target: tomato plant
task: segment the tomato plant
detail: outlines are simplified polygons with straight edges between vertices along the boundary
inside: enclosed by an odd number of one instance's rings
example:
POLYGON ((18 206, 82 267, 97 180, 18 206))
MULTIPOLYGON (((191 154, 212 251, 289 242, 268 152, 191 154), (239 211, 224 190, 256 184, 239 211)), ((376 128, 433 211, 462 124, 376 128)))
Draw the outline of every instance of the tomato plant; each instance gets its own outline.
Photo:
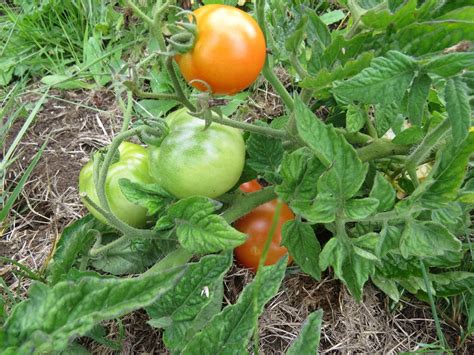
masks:
MULTIPOLYGON (((248 14, 232 6, 214 4, 201 7, 194 12, 197 25, 197 39, 192 50, 175 58, 184 77, 188 82, 197 79, 204 81, 209 84, 214 94, 233 94, 246 88, 255 81, 265 63, 266 51, 265 39, 257 22, 248 14)), ((194 82, 191 84, 204 92, 206 88, 202 83, 194 82)))
MULTIPOLYGON (((245 243, 234 249, 235 256, 238 262, 244 266, 251 269, 256 272, 261 258, 266 240, 271 227, 277 202, 275 199, 259 206, 246 215, 237 220, 234 224, 236 229, 248 235, 248 237, 245 243)), ((284 223, 295 218, 294 214, 287 205, 283 203, 280 213, 276 230, 273 236, 267 256, 264 265, 273 265, 282 257, 288 253, 288 249, 281 245, 282 236, 281 230, 284 223)), ((241 185, 240 188, 243 192, 254 192, 259 190, 263 187, 256 180, 252 180, 241 185)), ((292 261, 291 257, 288 258, 288 265, 292 261)))
MULTIPOLYGON (((252 337, 259 348, 256 320, 279 289, 287 268, 285 254, 289 254, 302 272, 319 281, 323 271, 342 282, 355 299, 362 302, 365 284, 370 281, 396 303, 408 292, 430 303, 442 352, 450 352, 435 312, 439 309, 467 335, 474 330, 469 318, 474 280, 472 249, 472 214, 474 203, 472 96, 474 89, 474 55, 467 42, 474 40, 474 22, 467 20, 472 11, 467 1, 338 1, 348 7, 334 11, 332 6, 316 6, 314 1, 259 0, 253 5, 261 30, 249 15, 229 6, 211 5, 195 10, 197 24, 165 21, 189 16, 163 0, 151 9, 132 0, 126 0, 127 6, 149 26, 153 46, 134 68, 132 55, 128 58, 133 76, 122 83, 127 87, 127 106, 116 93, 125 118, 121 130, 108 149, 98 176, 93 180, 92 162, 85 166, 80 176, 80 191, 88 196, 86 207, 109 227, 88 215, 64 230, 48 266, 36 278, 28 299, 19 302, 9 314, 1 311, 0 352, 8 354, 70 352, 74 350, 73 338, 95 334, 95 324, 144 307, 152 326, 163 329, 163 342, 171 353, 241 353, 247 351, 252 337), (266 58, 262 32, 267 34, 270 59, 261 71, 269 84, 252 92, 224 99, 201 93, 187 98, 174 68, 175 59, 188 82, 199 78, 209 84, 214 94, 233 93, 247 87, 257 76, 266 58), (236 301, 222 310, 224 274, 231 268, 233 250, 238 262, 258 272, 236 301), (153 101, 154 115, 131 123, 135 97, 153 101), (242 185, 239 191, 231 191, 241 177, 262 176, 272 184, 263 188, 254 180, 242 185), (149 149, 123 142, 136 135, 148 144, 160 144, 149 149), (266 243, 271 241, 266 266, 257 270, 266 243), (179 104, 187 107, 169 115, 164 123, 161 113, 179 104), (281 66, 286 73, 284 83, 277 73, 281 66), (139 229, 148 218, 154 227, 139 229), (260 96, 272 96, 260 107, 260 96), (128 178, 132 183, 118 184, 119 178, 128 178), (88 202, 100 205, 102 216, 88 202), (145 272, 138 277, 114 277, 145 272), (183 54, 196 38, 195 48, 183 54), (270 102, 279 109, 264 110, 270 102), (113 161, 118 148, 121 160, 113 161), (153 61, 159 53, 166 60, 153 61), (321 247, 319 237, 327 239, 321 247)), ((319 340, 317 329, 321 322, 321 313, 310 316, 298 340, 288 347, 288 354, 315 353, 319 340)), ((202 91, 203 83, 193 82, 202 91)), ((112 81, 123 75, 110 75, 112 81)))
MULTIPOLYGON (((122 192, 118 181, 123 178, 129 179, 130 181, 145 184, 149 184, 154 181, 149 174, 149 153, 147 149, 139 145, 128 142, 122 142, 119 147, 120 158, 118 162, 111 164, 108 171, 105 186, 106 195, 112 212, 120 219, 131 226, 137 227, 141 227, 145 225, 147 216, 147 210, 143 207, 129 202, 122 192)), ((79 190, 81 194, 86 194, 94 203, 99 205, 99 200, 93 180, 93 162, 89 161, 82 169, 79 178, 79 190)), ((93 215, 101 221, 106 222, 105 218, 85 200, 83 199, 84 204, 93 215)))
POLYGON ((205 129, 205 121, 192 116, 183 108, 170 115, 167 119, 170 131, 159 147, 154 148, 150 156, 150 174, 169 192, 180 198, 198 195, 214 198, 226 192, 236 184, 243 170, 245 157, 245 146, 241 131, 237 129, 215 123, 205 129))

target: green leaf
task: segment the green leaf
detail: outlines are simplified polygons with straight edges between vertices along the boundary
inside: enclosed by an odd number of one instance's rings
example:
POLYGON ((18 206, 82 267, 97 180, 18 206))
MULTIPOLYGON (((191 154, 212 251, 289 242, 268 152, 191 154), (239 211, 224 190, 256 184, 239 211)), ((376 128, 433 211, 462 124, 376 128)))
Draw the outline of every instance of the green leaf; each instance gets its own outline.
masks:
POLYGON ((335 68, 330 70, 326 68, 321 69, 313 76, 309 76, 303 79, 299 85, 304 88, 316 90, 321 90, 331 84, 336 80, 341 80, 346 79, 355 75, 370 65, 373 58, 373 52, 365 52, 353 60, 347 61, 344 66, 338 66, 335 68))
POLYGON ((413 126, 404 130, 398 134, 396 136, 392 141, 394 143, 400 145, 410 145, 420 143, 423 138, 425 134, 424 130, 421 128, 417 126, 413 126))
POLYGON ((441 224, 445 226, 452 234, 458 235, 469 234, 469 227, 471 223, 469 216, 469 212, 464 211, 462 207, 461 203, 455 202, 450 202, 441 208, 435 209, 431 211, 431 217, 433 221, 441 224))
POLYGON ((367 27, 372 28, 378 30, 383 30, 390 26, 394 27, 395 29, 399 29, 404 27, 416 21, 416 12, 417 0, 409 0, 393 14, 387 9, 378 10, 372 9, 368 11, 361 16, 361 20, 367 27))
POLYGON ((375 110, 375 120, 376 130, 379 137, 382 137, 393 125, 399 113, 399 106, 395 103, 385 105, 376 105, 375 110))
POLYGON ((414 80, 410 89, 408 97, 408 116, 411 123, 415 125, 421 125, 424 110, 428 96, 432 81, 430 77, 426 74, 418 74, 414 80))
MULTIPOLYGON (((267 172, 265 171, 273 172, 277 171, 283 157, 284 150, 281 140, 257 134, 251 133, 246 142, 248 158, 246 162, 253 170, 260 172, 267 172)), ((262 122, 258 125, 265 126, 269 126, 262 122)))
MULTIPOLYGON (((177 284, 167 292, 156 302, 146 308, 148 315, 153 319, 168 317, 174 322, 190 321, 194 319, 205 305, 210 302, 210 296, 206 294, 205 288, 210 286, 221 280, 226 272, 231 267, 232 259, 228 253, 227 255, 209 255, 202 258, 196 263, 189 264, 186 272, 177 284)), ((209 294, 213 294, 214 290, 209 288, 209 294)))
POLYGON ((288 203, 294 200, 313 200, 317 193, 317 185, 315 182, 326 168, 323 166, 307 148, 301 148, 290 153, 286 153, 281 163, 280 174, 282 178, 282 181, 280 185, 276 186, 275 190, 279 197, 288 203))
POLYGON ((377 207, 379 206, 379 199, 368 197, 370 198, 355 199, 351 199, 345 202, 344 211, 346 217, 357 220, 366 218, 377 211, 377 207))
POLYGON ((342 281, 348 288, 351 294, 359 301, 362 299, 363 286, 370 276, 374 271, 375 260, 370 260, 361 256, 355 252, 353 247, 350 243, 342 242, 339 237, 334 237, 327 242, 320 255, 320 266, 322 271, 331 266, 333 267, 336 277, 342 281))
POLYGON ((413 78, 416 63, 412 58, 407 56, 402 53, 394 51, 390 51, 383 57, 379 57, 372 60, 370 67, 365 69, 354 77, 336 86, 332 91, 337 95, 352 100, 359 101, 363 103, 374 104, 378 103, 387 105, 395 101, 401 101, 413 78))
POLYGON ((355 150, 332 126, 326 125, 322 122, 297 98, 295 101, 295 114, 297 118, 297 127, 299 135, 303 139, 318 158, 328 169, 320 178, 318 182, 318 191, 334 194, 335 197, 347 199, 355 195, 360 188, 366 176, 368 165, 363 163, 359 158, 355 150))
POLYGON ((87 89, 92 90, 95 86, 78 79, 75 79, 67 75, 62 75, 56 74, 58 75, 50 75, 44 76, 41 80, 42 83, 46 85, 54 88, 66 90, 81 89, 87 89))
POLYGON ((364 107, 361 107, 357 105, 349 105, 348 109, 346 113, 346 127, 349 132, 357 132, 362 129, 368 120, 368 116, 367 112, 364 107))
POLYGON ((377 210, 380 212, 387 211, 393 208, 394 204, 395 204, 396 192, 391 183, 379 172, 377 172, 374 180, 374 184, 371 191, 369 196, 378 200, 379 204, 377 210))
POLYGON ((474 52, 456 52, 436 57, 432 59, 426 64, 422 67, 425 71, 439 75, 444 77, 448 77, 453 76, 461 72, 467 68, 474 66, 474 52))
POLYGON ((46 270, 48 282, 53 285, 62 280, 72 267, 76 264, 79 257, 81 255, 87 254, 95 239, 94 233, 90 233, 91 230, 100 229, 104 226, 90 215, 87 215, 64 229, 56 245, 53 256, 48 265, 46 270))
POLYGON ((457 146, 454 144, 447 144, 438 155, 436 163, 427 179, 432 183, 422 197, 423 201, 434 203, 441 202, 447 202, 455 200, 464 178, 469 160, 474 151, 474 132, 471 132, 466 140, 457 146))
POLYGON ((286 269, 287 259, 285 256, 275 265, 263 267, 257 274, 253 282, 245 287, 235 305, 228 306, 220 313, 213 317, 202 330, 193 337, 183 350, 182 355, 193 354, 202 355, 202 349, 206 349, 206 353, 213 354, 244 353, 246 349, 248 342, 253 332, 256 321, 263 310, 264 305, 275 295, 279 288, 286 269), (258 292, 255 292, 255 288, 258 288, 258 292), (257 297, 256 301, 253 297, 257 297))
POLYGON ((398 43, 403 52, 411 55, 418 56, 439 51, 454 45, 464 40, 469 41, 474 40, 474 22, 450 20, 444 21, 434 21, 419 23, 414 23, 402 29, 395 34, 394 38, 398 43))
POLYGON ((338 22, 343 19, 346 15, 345 14, 342 10, 334 10, 329 12, 328 12, 320 16, 319 17, 322 22, 327 25, 330 25, 334 23, 338 22))
POLYGON ((455 144, 462 142, 469 132, 471 117, 471 110, 469 102, 469 98, 467 93, 468 89, 467 86, 460 77, 456 77, 447 80, 445 90, 446 109, 452 126, 453 139, 455 144))
POLYGON ((389 252, 394 250, 398 250, 400 244, 400 240, 402 237, 402 231, 397 227, 386 224, 382 229, 380 233, 380 237, 376 249, 376 255, 380 257, 384 257, 389 252))
POLYGON ((320 339, 320 335, 322 323, 323 312, 321 309, 310 314, 302 326, 302 329, 298 337, 291 345, 287 350, 286 355, 314 354, 316 353, 319 346, 320 339))
MULTIPOLYGON (((162 240, 142 240, 136 239, 124 244, 117 245, 111 248, 99 258, 93 259, 92 262, 93 267, 99 270, 115 275, 120 275, 144 272, 147 267, 151 265, 163 256, 164 252, 172 247, 175 243, 171 241, 166 242, 162 240)), ((108 239, 103 238, 103 242, 108 239)))
MULTIPOLYGON (((441 16, 437 17, 437 20, 462 20, 472 22, 474 21, 474 6, 463 6, 462 1, 466 5, 474 5, 473 0, 458 0, 453 3, 455 8, 441 16)), ((445 5, 445 12, 447 8, 445 5)))
POLYGON ((307 12, 311 27, 311 35, 315 36, 316 40, 318 41, 322 48, 327 47, 331 42, 331 34, 326 24, 322 20, 316 13, 313 9, 308 9, 307 8, 308 12, 307 12))
POLYGON ((342 34, 334 36, 332 42, 325 50, 321 58, 320 59, 323 67, 330 68, 337 63, 344 66, 348 61, 352 60, 366 51, 369 51, 375 47, 376 39, 372 33, 366 31, 348 40, 347 41, 342 34))
POLYGON ((397 283, 393 280, 389 279, 377 274, 375 274, 371 276, 371 278, 372 282, 381 290, 394 301, 398 303, 400 299, 401 295, 399 289, 398 291, 397 283))
POLYGON ((212 317, 219 313, 222 309, 224 290, 224 286, 222 280, 209 287, 215 292, 210 293, 210 300, 208 304, 202 308, 200 312, 193 321, 173 323, 171 326, 167 327, 163 335, 163 341, 166 347, 173 352, 177 351, 181 351, 188 341, 208 323, 212 317))
POLYGON ((400 244, 400 250, 404 258, 408 258, 409 256, 424 257, 431 257, 443 255, 446 252, 459 252, 461 249, 461 242, 442 225, 434 222, 422 222, 412 221, 406 225, 403 231, 400 244))
POLYGON ((332 196, 328 194, 320 193, 312 203, 305 200, 294 200, 290 205, 291 209, 297 214, 303 217, 313 224, 318 223, 330 223, 335 221, 338 204, 337 206, 338 201, 332 196))
POLYGON ((249 92, 244 91, 231 96, 227 96, 225 97, 229 99, 229 102, 224 106, 220 106, 221 111, 223 115, 229 117, 234 113, 236 112, 239 107, 247 102, 248 101, 246 101, 249 95, 249 92))
POLYGON ((60 282, 52 287, 37 283, 32 286, 29 291, 29 298, 16 306, 5 324, 5 346, 21 346, 19 353, 29 353, 33 351, 40 353, 48 353, 66 348, 70 339, 86 334, 96 324, 102 321, 116 318, 132 311, 148 305, 156 300, 176 283, 183 274, 183 268, 176 268, 169 271, 135 278, 117 279, 111 278, 85 277, 76 282, 66 281, 60 282))
POLYGON ((309 225, 296 220, 294 221, 289 221, 283 225, 282 232, 282 240, 281 244, 288 248, 289 253, 302 270, 317 280, 321 279, 321 272, 319 266, 319 256, 321 249, 319 242, 314 232, 313 228, 309 225))
POLYGON ((108 71, 105 65, 102 63, 105 58, 103 60, 104 52, 101 47, 101 41, 94 36, 85 41, 84 42, 83 52, 84 60, 84 66, 89 68, 92 76, 98 85, 103 86, 111 80, 111 76, 109 74, 105 75, 101 73, 107 73, 108 71))
POLYGON ((300 21, 296 27, 296 28, 287 38, 285 42, 285 46, 287 51, 291 53, 296 54, 300 51, 301 44, 304 39, 306 30, 308 17, 303 17, 300 21))
POLYGON ((440 297, 449 297, 457 295, 467 291, 467 292, 471 293, 474 288, 474 273, 471 272, 455 271, 438 274, 430 274, 430 278, 436 291, 436 295, 440 297))
POLYGON ((123 178, 119 180, 120 189, 128 201, 146 208, 149 215, 156 215, 160 213, 165 209, 167 205, 171 203, 174 197, 157 184, 151 184, 145 185, 133 182, 123 178))
POLYGON ((177 227, 176 232, 179 241, 182 246, 189 251, 195 253, 210 253, 225 250, 230 250, 243 243, 247 238, 245 234, 239 232, 229 225, 222 216, 213 214, 217 209, 215 202, 208 198, 196 196, 180 200, 171 206, 168 210, 167 218, 173 221, 177 227))
POLYGON ((138 114, 142 116, 147 118, 164 117, 171 109, 179 104, 176 100, 158 100, 144 99, 146 100, 141 100, 137 103, 135 108, 138 114))
POLYGON ((204 322, 214 315, 214 311, 219 312, 222 300, 222 283, 224 275, 230 267, 232 262, 232 258, 230 252, 226 255, 211 255, 203 257, 199 262, 190 264, 184 275, 178 283, 161 297, 158 301, 146 308, 146 310, 151 319, 149 323, 154 326, 165 326, 164 339, 166 346, 174 351, 182 349, 186 343, 185 340, 189 340, 199 328, 198 321, 202 327, 204 322), (208 315, 202 311, 209 313, 208 315), (216 301, 219 302, 216 306, 216 301))

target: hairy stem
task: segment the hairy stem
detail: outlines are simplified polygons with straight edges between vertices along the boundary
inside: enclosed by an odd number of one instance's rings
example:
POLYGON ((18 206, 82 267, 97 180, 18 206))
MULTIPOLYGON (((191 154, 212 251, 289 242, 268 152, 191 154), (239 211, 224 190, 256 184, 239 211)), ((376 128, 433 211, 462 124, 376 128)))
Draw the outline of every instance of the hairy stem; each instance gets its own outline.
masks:
POLYGON ((173 65, 173 58, 168 56, 165 66, 172 82, 172 84, 176 92, 177 97, 178 97, 180 102, 182 102, 184 106, 190 110, 190 111, 195 112, 196 110, 195 106, 189 101, 184 93, 183 89, 182 89, 175 71, 173 65))
POLYGON ((406 170, 415 169, 419 165, 426 159, 442 138, 444 138, 450 131, 450 123, 448 119, 443 120, 437 127, 427 134, 423 140, 408 158, 405 164, 406 170))
POLYGON ((132 0, 126 0, 127 5, 131 7, 134 12, 140 17, 148 24, 151 25, 153 24, 153 20, 142 11, 141 10, 132 0))
POLYGON ((131 119, 133 104, 133 95, 131 91, 127 91, 127 105, 123 111, 124 113, 122 127, 120 132, 124 132, 128 129, 131 119))
MULTIPOLYGON (((158 41, 159 48, 162 53, 167 52, 166 43, 162 31, 162 17, 165 11, 170 5, 172 1, 168 0, 155 11, 153 20, 150 18, 139 9, 131 0, 127 0, 127 2, 137 14, 145 20, 150 25, 150 31, 155 39, 158 41)), ((182 89, 173 66, 173 57, 169 55, 163 64, 170 78, 176 94, 168 98, 175 99, 179 101, 191 111, 195 112, 197 110, 194 106, 187 98, 182 89)), ((147 98, 163 98, 158 96, 150 96, 147 98)), ((147 95, 149 95, 142 92, 139 93, 147 95)))
MULTIPOLYGON (((262 135, 284 140, 289 139, 288 133, 284 130, 261 126, 238 121, 224 117, 213 115, 212 117, 212 121, 217 123, 236 128, 244 130, 250 132, 262 135)), ((198 118, 205 119, 199 116, 198 118)))
POLYGON ((130 226, 119 219, 112 213, 109 204, 106 193, 105 184, 109 168, 112 162, 114 156, 121 143, 125 140, 143 131, 152 129, 147 126, 139 126, 137 128, 121 133, 115 137, 110 146, 100 167, 100 172, 98 178, 98 182, 95 186, 100 205, 98 207, 89 197, 89 203, 103 215, 111 225, 126 235, 139 238, 152 238, 156 237, 156 233, 153 231, 135 228, 130 226))
POLYGON ((412 208, 402 213, 395 210, 390 211, 386 212, 381 212, 369 217, 361 219, 356 219, 344 218, 344 222, 365 222, 382 223, 393 220, 401 220, 411 216, 414 214, 424 211, 426 208, 419 207, 415 208, 412 208))
POLYGON ((405 154, 409 152, 411 146, 401 145, 394 144, 390 141, 383 139, 378 139, 364 147, 357 149, 358 157, 364 162, 370 161, 376 159, 382 158, 393 155, 401 155, 405 154))
POLYGON ((181 247, 174 250, 169 253, 162 259, 156 264, 146 271, 143 275, 152 274, 156 274, 182 265, 188 262, 192 258, 192 253, 181 247))

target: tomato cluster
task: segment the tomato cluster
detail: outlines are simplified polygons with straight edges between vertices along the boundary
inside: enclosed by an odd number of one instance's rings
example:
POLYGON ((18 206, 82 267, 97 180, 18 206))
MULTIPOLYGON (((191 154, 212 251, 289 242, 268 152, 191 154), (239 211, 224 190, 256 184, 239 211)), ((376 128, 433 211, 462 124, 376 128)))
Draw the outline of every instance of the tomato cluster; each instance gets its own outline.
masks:
MULTIPOLYGON (((128 142, 124 142, 119 146, 120 160, 110 166, 105 184, 106 194, 112 212, 123 221, 132 226, 141 228, 146 222, 146 209, 128 201, 121 191, 119 184, 120 178, 126 178, 133 182, 144 184, 157 183, 177 197, 182 198, 198 195, 214 198, 230 190, 237 182, 243 170, 245 158, 245 144, 240 130, 215 123, 205 129, 205 121, 188 114, 185 109, 180 109, 169 115, 167 121, 170 131, 159 147, 151 147, 147 148, 128 142)), ((79 181, 79 190, 97 204, 99 201, 93 181, 93 165, 90 161, 81 171, 79 181)), ((85 205, 94 216, 105 222, 101 214, 85 201, 85 205)))
MULTIPOLYGON (((240 130, 215 123, 206 128, 206 122, 189 114, 184 108, 174 112, 167 117, 169 132, 158 147, 147 148, 125 141, 119 146, 120 160, 110 165, 105 184, 105 192, 112 213, 127 224, 136 227, 144 227, 147 221, 147 210, 128 201, 120 189, 119 180, 125 178, 140 184, 156 183, 180 199, 196 195, 214 198, 227 192, 237 183, 243 171, 245 159, 245 143, 240 130)), ((266 56, 266 46, 264 36, 256 21, 248 14, 234 7, 223 5, 206 5, 193 12, 197 27, 196 43, 191 51, 174 57, 185 79, 201 91, 209 89, 215 94, 233 94, 246 88, 257 78, 265 62, 266 56)), ((273 200, 260 206, 234 223, 235 228, 248 235, 248 241, 234 251, 239 263, 256 271, 272 222, 277 202, 273 200)), ((295 217, 287 205, 283 204, 265 263, 271 265, 289 252, 281 244, 281 230, 283 223, 295 217)), ((79 191, 95 204, 100 205, 93 179, 93 163, 89 162, 80 172, 79 191)), ((239 188, 245 192, 255 192, 262 188, 255 180, 244 184, 239 188)), ((94 216, 105 222, 105 218, 85 199, 86 206, 94 216)))

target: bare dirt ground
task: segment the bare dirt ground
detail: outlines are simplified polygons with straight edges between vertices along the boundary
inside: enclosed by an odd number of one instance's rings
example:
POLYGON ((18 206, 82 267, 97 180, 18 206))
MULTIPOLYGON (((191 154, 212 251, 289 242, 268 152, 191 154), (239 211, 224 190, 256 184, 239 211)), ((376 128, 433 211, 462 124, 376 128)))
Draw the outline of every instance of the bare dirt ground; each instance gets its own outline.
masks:
MULTIPOLYGON (((22 263, 35 270, 41 270, 63 228, 86 213, 79 200, 77 185, 79 171, 93 149, 106 145, 121 125, 121 114, 116 108, 114 96, 106 91, 94 92, 70 91, 53 93, 38 116, 33 127, 22 141, 19 158, 11 168, 8 175, 10 182, 16 182, 43 141, 49 135, 48 146, 10 217, 9 226, 4 232, 0 240, 0 254, 22 263)), ((310 312, 321 308, 325 311, 321 340, 320 353, 377 353, 386 354, 420 350, 421 345, 436 341, 435 325, 427 305, 409 298, 401 302, 392 310, 388 299, 379 291, 369 284, 365 289, 364 301, 360 304, 355 302, 342 285, 328 274, 319 282, 301 273, 292 273, 287 276, 279 292, 269 303, 260 321, 261 351, 266 354, 282 354, 297 335, 305 319, 310 312)), ((160 340, 160 332, 148 326, 145 312, 139 311, 126 316, 121 320, 122 330, 117 321, 106 322, 110 339, 123 341, 122 354, 166 353, 160 340)), ((233 303, 245 284, 253 277, 248 271, 234 266, 227 276, 225 282, 226 296, 225 303, 233 303)), ((264 89, 257 92, 252 101, 260 116, 276 116, 281 111, 278 102, 273 101, 271 93, 264 89)), ((0 269, 0 274, 14 292, 25 295, 30 282, 16 276, 11 267, 3 265, 0 269)), ((118 352, 87 340, 83 340, 93 354, 109 354, 118 352)), ((453 329, 443 322, 444 330, 453 345, 456 341, 453 329)), ((38 97, 30 94, 22 99, 34 102, 38 97)), ((473 350, 466 345, 459 353, 468 353, 473 350)), ((22 123, 18 122, 13 131, 17 131, 22 123)))

